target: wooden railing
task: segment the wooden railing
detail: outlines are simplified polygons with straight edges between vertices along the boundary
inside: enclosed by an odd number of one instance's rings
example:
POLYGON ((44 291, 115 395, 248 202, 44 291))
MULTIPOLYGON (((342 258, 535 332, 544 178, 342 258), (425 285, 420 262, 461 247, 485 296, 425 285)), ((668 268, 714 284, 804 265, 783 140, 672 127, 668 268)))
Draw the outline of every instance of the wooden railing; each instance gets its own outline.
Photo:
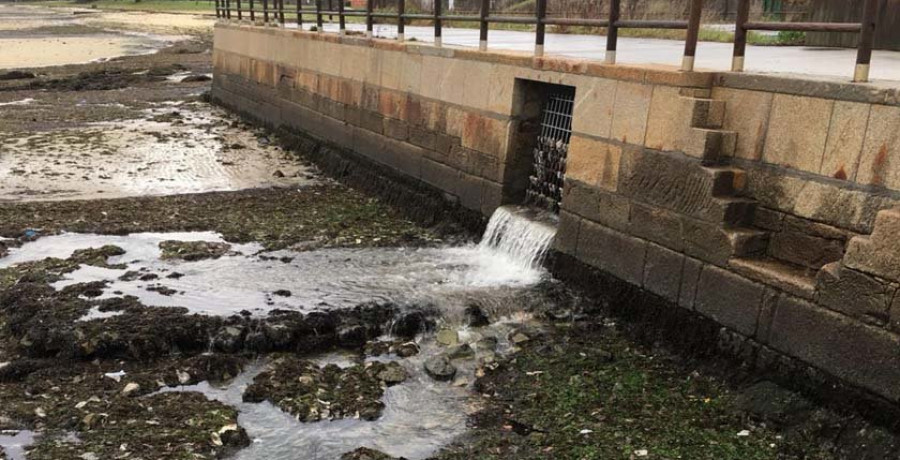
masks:
MULTIPOLYGON (((434 25, 434 46, 442 47, 442 31, 444 21, 479 23, 479 46, 482 51, 487 49, 490 24, 522 24, 535 26, 534 56, 543 56, 546 30, 546 25, 598 27, 607 29, 605 63, 615 64, 619 29, 664 29, 687 30, 681 69, 693 72, 703 9, 703 0, 690 0, 688 20, 637 20, 621 19, 621 0, 610 0, 608 19, 558 18, 547 16, 547 0, 536 0, 534 16, 494 16, 490 10, 490 0, 481 0, 479 15, 443 15, 441 0, 435 0, 432 14, 406 13, 405 0, 398 0, 397 12, 375 12, 372 0, 367 0, 365 11, 346 11, 342 0, 338 0, 338 10, 322 10, 322 0, 315 0, 315 8, 304 8, 298 0, 295 13, 297 25, 302 27, 304 15, 314 16, 317 30, 323 32, 323 16, 339 16, 339 34, 346 34, 346 17, 365 17, 366 36, 372 38, 375 19, 390 19, 397 22, 397 40, 405 41, 405 25, 411 20, 430 21, 434 25)), ((868 82, 875 31, 878 0, 865 0, 863 19, 858 23, 764 22, 749 22, 750 0, 739 0, 735 29, 732 71, 743 72, 748 32, 756 30, 776 31, 830 32, 839 33, 854 32, 860 34, 854 82, 868 82)), ((243 20, 249 15, 248 19, 255 22, 257 18, 254 0, 248 0, 250 9, 243 9, 241 0, 216 0, 216 14, 217 18, 243 20)), ((285 0, 272 0, 272 9, 268 0, 262 0, 263 23, 285 25, 285 0)))

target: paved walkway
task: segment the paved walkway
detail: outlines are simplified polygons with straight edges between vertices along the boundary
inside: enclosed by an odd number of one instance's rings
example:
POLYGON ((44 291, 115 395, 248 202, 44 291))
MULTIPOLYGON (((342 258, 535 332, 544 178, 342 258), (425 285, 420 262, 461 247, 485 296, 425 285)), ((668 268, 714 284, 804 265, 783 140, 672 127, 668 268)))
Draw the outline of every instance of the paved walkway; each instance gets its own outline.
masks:
MULTIPOLYGON (((747 72, 797 74, 819 77, 836 78, 849 81, 853 74, 856 56, 856 49, 821 48, 788 46, 747 46, 746 68, 747 72)), ((684 45, 683 41, 619 37, 617 61, 621 63, 638 64, 667 64, 680 66, 684 45)), ((563 34, 546 34, 545 53, 549 55, 561 55, 602 60, 605 54, 606 36, 563 34)), ((730 70, 733 44, 729 43, 700 42, 698 46, 696 65, 698 69, 725 71, 730 70)), ((875 51, 872 63, 871 78, 876 82, 888 86, 900 86, 900 52, 888 51, 875 51)), ((534 48, 534 36, 533 32, 490 30, 489 48, 530 51, 534 48)), ((478 47, 478 29, 443 28, 443 44, 478 47)), ((433 27, 406 26, 406 36, 424 42, 433 42, 433 27)), ((375 35, 383 37, 396 37, 396 27, 391 25, 375 25, 375 35)), ((364 24, 347 24, 348 29, 362 31, 364 24)), ((337 24, 326 24, 325 31, 337 32, 337 24)))

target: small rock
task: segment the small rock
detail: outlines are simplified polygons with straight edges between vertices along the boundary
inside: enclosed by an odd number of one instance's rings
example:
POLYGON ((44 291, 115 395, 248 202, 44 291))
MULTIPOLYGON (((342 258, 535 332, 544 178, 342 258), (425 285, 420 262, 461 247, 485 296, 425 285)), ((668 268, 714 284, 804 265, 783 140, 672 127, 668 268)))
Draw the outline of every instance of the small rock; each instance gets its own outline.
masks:
POLYGON ((437 333, 436 337, 436 341, 441 344, 446 346, 450 346, 455 345, 459 342, 459 336, 457 331, 448 329, 443 329, 437 333))
POLYGON ((343 454, 340 458, 340 460, 402 460, 388 455, 376 450, 365 447, 361 447, 353 451, 343 454))
POLYGON ((385 369, 378 373, 377 378, 382 381, 387 385, 390 386, 404 382, 408 377, 406 369, 398 363, 394 362, 391 362, 386 365, 385 369))
POLYGON ((455 375, 457 371, 447 356, 443 355, 438 355, 430 358, 425 362, 424 367, 427 374, 436 380, 441 381, 451 381, 455 375))
POLYGON ((275 290, 272 294, 276 296, 285 297, 291 297, 293 293, 289 290, 284 289, 275 290))
POLYGON ((412 339, 418 334, 432 329, 434 325, 433 321, 429 320, 425 313, 418 311, 413 311, 404 314, 396 319, 391 328, 391 332, 395 335, 407 339, 412 339))
POLYGON ((229 326, 222 329, 215 337, 213 341, 215 348, 226 353, 233 353, 239 351, 243 345, 242 335, 243 337, 243 329, 233 326, 229 326))
POLYGON ((479 340, 475 343, 475 347, 476 351, 495 351, 498 346, 498 338, 491 336, 486 336, 479 340))
POLYGON ((285 175, 281 170, 277 170, 273 173, 273 177, 278 178, 284 178, 285 176, 285 175))
POLYGON ((474 350, 467 344, 461 344, 455 346, 449 347, 447 351, 447 355, 452 359, 472 358, 475 354, 474 350))
POLYGON ((368 332, 367 327, 360 325, 341 328, 338 332, 338 338, 341 345, 347 347, 361 347, 368 341, 368 332))
POLYGON ((140 385, 136 383, 132 382, 127 384, 124 388, 122 392, 123 395, 128 396, 134 395, 134 394, 140 390, 140 385))
POLYGON ((415 342, 405 342, 395 347, 394 353, 398 356, 404 358, 416 355, 420 352, 419 347, 415 342))
POLYGON ((25 71, 14 70, 11 71, 0 73, 0 80, 10 80, 29 79, 33 79, 37 77, 34 73, 25 71))
POLYGON ((521 332, 516 332, 510 336, 510 340, 513 344, 518 345, 529 341, 530 337, 521 332))

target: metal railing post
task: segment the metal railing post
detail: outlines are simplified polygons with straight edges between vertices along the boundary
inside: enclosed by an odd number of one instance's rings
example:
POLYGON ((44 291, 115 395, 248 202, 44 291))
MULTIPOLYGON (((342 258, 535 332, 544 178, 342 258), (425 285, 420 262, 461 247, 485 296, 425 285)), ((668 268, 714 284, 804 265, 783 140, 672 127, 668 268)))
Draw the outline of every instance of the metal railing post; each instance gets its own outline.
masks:
POLYGON ((534 53, 535 57, 542 57, 544 53, 545 34, 546 24, 543 22, 546 16, 547 6, 547 0, 536 0, 536 32, 534 53))
POLYGON ((237 18, 240 22, 242 19, 242 9, 241 0, 236 0, 237 18))
POLYGON ((279 4, 279 21, 281 26, 283 27, 285 23, 285 15, 284 0, 278 0, 279 4))
POLYGON ((489 29, 489 23, 487 19, 489 15, 490 5, 490 0, 481 0, 480 17, 480 31, 479 48, 482 52, 487 50, 488 31, 489 29))
POLYGON ((322 4, 322 0, 315 0, 316 14, 316 28, 317 32, 323 32, 323 25, 322 4))
POLYGON ((346 24, 344 12, 344 0, 338 0, 338 5, 339 27, 339 34, 343 35, 346 34, 346 24))
POLYGON ((750 0, 739 0, 736 18, 732 67, 732 72, 743 72, 745 65, 745 56, 748 32, 745 26, 749 20, 750 4, 750 0))
POLYGON ((264 24, 268 24, 269 20, 269 5, 268 0, 262 0, 263 2, 263 20, 264 24))
POLYGON ((869 78, 871 58, 874 41, 874 33, 876 28, 878 0, 866 0, 864 8, 859 41, 857 60, 854 75, 853 82, 868 82, 869 78))
POLYGON ((621 5, 620 0, 610 0, 610 5, 609 20, 605 61, 608 64, 615 64, 616 60, 618 33, 618 23, 620 16, 621 5))
POLYGON ((405 21, 404 17, 405 11, 405 0, 398 0, 397 29, 397 40, 401 42, 405 41, 405 21))
POLYGON ((434 4, 433 12, 434 16, 434 44, 437 48, 442 46, 442 22, 441 18, 442 10, 442 0, 433 0, 434 4))
POLYGON ((218 18, 222 17, 220 15, 220 11, 219 0, 215 0, 215 9, 216 17, 218 18))
POLYGON ((703 4, 703 0, 691 0, 690 7, 690 12, 684 53, 682 65, 682 71, 692 72, 694 67, 702 13, 703 4))
POLYGON ((374 21, 373 14, 372 16, 373 10, 373 6, 374 0, 366 0, 366 38, 373 38, 374 21))
POLYGON ((255 15, 254 0, 249 0, 249 10, 250 20, 251 22, 255 22, 255 15))

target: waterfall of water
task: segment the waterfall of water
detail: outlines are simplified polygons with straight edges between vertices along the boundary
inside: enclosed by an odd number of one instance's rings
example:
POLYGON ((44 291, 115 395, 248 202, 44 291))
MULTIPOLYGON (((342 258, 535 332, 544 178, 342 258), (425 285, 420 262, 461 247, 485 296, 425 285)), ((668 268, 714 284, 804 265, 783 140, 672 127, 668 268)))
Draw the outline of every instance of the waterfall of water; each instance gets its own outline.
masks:
POLYGON ((504 256, 518 266, 524 269, 536 269, 540 267, 556 233, 556 227, 549 222, 550 217, 527 207, 517 206, 504 206, 497 209, 491 217, 479 247, 483 251, 487 251, 504 256))

